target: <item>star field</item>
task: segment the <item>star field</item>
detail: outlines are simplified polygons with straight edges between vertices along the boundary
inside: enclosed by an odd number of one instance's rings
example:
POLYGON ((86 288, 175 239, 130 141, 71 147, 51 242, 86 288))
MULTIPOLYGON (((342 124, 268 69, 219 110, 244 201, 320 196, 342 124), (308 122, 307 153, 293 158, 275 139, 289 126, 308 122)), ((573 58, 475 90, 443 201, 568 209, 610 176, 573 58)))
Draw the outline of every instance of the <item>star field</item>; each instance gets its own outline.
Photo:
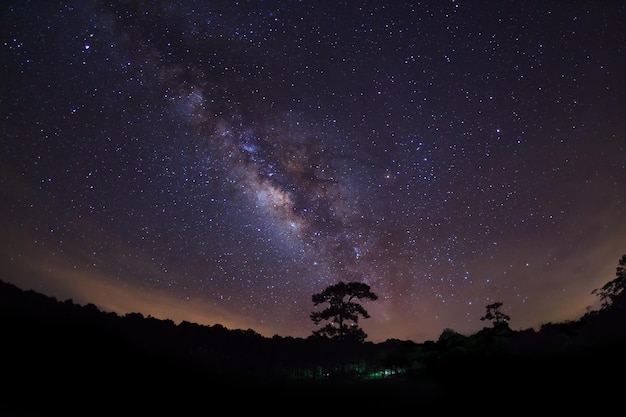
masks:
POLYGON ((65 300, 94 304, 104 310, 254 330, 266 336, 308 337, 315 328, 310 319, 311 295, 340 280, 365 281, 380 298, 364 305, 372 317, 360 323, 372 342, 389 339, 434 340, 448 327, 466 335, 482 329, 485 306, 499 300, 516 330, 578 318, 599 301, 590 292, 613 278, 618 259, 626 252, 626 81, 626 6, 620 1, 486 1, 360 2, 224 1, 6 2, 0 8, 1 217, 0 279, 65 300))

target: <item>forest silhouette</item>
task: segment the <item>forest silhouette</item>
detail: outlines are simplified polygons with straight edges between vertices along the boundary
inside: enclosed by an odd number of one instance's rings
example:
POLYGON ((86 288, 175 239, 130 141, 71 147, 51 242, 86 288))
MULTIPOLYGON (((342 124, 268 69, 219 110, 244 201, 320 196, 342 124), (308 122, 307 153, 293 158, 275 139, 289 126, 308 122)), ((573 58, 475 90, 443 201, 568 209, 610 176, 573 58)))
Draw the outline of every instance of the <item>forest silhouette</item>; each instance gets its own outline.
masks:
POLYGON ((605 402, 623 392, 623 382, 618 382, 626 369, 624 355, 626 345, 625 255, 620 261, 615 279, 594 292, 604 300, 601 309, 589 311, 577 320, 543 324, 540 329, 512 330, 498 310, 502 303, 489 306, 485 318, 494 322, 469 337, 444 328, 438 340, 419 343, 393 338, 381 343, 324 337, 314 332, 309 338, 265 337, 252 330, 228 329, 221 325, 201 325, 185 321, 178 324, 133 312, 124 316, 102 311, 92 304, 81 306, 70 300, 62 301, 0 280, 0 347, 2 387, 0 415, 20 416, 165 414, 170 415, 208 414, 222 406, 231 411, 292 410, 296 413, 309 407, 322 413, 331 402, 335 411, 386 411, 433 408, 439 410, 470 409, 503 400, 516 409, 540 407, 563 411, 605 402))

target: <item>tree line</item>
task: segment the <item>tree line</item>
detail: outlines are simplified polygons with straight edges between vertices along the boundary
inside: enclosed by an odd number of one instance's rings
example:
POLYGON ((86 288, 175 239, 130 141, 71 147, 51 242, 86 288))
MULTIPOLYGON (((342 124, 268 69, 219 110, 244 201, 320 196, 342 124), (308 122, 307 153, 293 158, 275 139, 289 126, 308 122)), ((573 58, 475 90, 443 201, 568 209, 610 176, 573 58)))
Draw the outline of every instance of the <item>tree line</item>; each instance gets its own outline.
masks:
MULTIPOLYGON (((309 315, 315 325, 325 321, 325 325, 319 329, 312 331, 314 335, 330 338, 362 342, 366 339, 367 335, 359 324, 360 318, 370 318, 369 312, 357 301, 366 300, 376 301, 378 297, 368 284, 360 282, 341 282, 326 287, 323 291, 312 296, 314 306, 327 303, 327 307, 320 311, 314 311, 309 315)), ((607 310, 613 308, 622 308, 626 306, 626 253, 619 259, 615 278, 611 280, 601 287, 593 290, 591 293, 601 298, 601 310, 607 310)), ((511 317, 502 311, 503 301, 498 301, 485 306, 486 312, 484 316, 480 317, 481 321, 491 321, 494 328, 508 328, 508 323, 511 317)))
POLYGON ((94 304, 80 306, 68 300, 62 302, 31 290, 25 291, 0 280, 0 363, 5 384, 0 410, 5 406, 34 412, 26 415, 67 415, 67 401, 77 398, 102 406, 111 403, 110 413, 121 410, 120 398, 136 402, 144 414, 146 405, 139 393, 148 391, 158 413, 163 400, 169 399, 176 408, 195 397, 204 405, 209 401, 220 401, 237 391, 261 401, 278 398, 301 398, 306 400, 359 398, 373 401, 394 399, 415 404, 425 400, 447 405, 449 400, 472 396, 484 397, 486 386, 492 396, 506 398, 513 388, 537 399, 551 400, 556 385, 572 399, 620 396, 622 388, 605 375, 620 375, 626 371, 623 352, 626 347, 626 296, 626 258, 625 254, 619 261, 615 278, 592 292, 602 299, 601 309, 588 312, 578 320, 543 324, 540 329, 511 330, 508 324, 510 317, 502 312, 503 302, 488 303, 483 319, 493 324, 472 335, 463 335, 445 328, 438 339, 421 343, 392 339, 377 344, 366 341, 366 335, 359 326, 359 319, 370 317, 358 301, 378 299, 368 286, 362 283, 338 283, 311 297, 315 307, 326 305, 325 309, 311 312, 311 320, 321 327, 306 338, 264 337, 252 330, 228 329, 220 325, 206 326, 184 321, 178 324, 137 313, 122 315, 100 311, 94 304), (389 381, 384 386, 373 381, 389 381))

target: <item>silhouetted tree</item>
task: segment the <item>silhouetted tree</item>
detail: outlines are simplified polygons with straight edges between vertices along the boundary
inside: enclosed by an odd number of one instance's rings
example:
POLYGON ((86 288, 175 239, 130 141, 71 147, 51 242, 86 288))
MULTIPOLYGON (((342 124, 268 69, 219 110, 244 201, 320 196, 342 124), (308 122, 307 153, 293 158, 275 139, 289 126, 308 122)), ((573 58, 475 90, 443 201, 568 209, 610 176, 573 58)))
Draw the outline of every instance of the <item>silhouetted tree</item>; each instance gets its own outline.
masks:
POLYGON ((329 286, 323 291, 312 296, 312 300, 315 306, 324 303, 329 303, 329 305, 325 310, 312 312, 310 316, 313 322, 317 325, 323 320, 330 320, 325 326, 313 332, 314 335, 345 340, 356 340, 362 342, 368 335, 359 327, 358 322, 360 317, 366 318, 370 317, 367 311, 358 303, 352 300, 357 299, 377 300, 378 296, 370 290, 370 286, 364 283, 354 282, 340 282, 337 284, 329 286))
POLYGON ((481 321, 488 320, 492 321, 494 327, 502 326, 506 324, 510 320, 510 316, 500 311, 503 304, 502 302, 495 302, 486 306, 486 315, 480 318, 481 321))
POLYGON ((616 278, 610 281, 600 288, 594 289, 591 293, 598 296, 602 299, 602 309, 606 309, 617 304, 622 305, 626 304, 626 293, 624 290, 626 287, 626 254, 624 254, 619 261, 616 270, 616 278))

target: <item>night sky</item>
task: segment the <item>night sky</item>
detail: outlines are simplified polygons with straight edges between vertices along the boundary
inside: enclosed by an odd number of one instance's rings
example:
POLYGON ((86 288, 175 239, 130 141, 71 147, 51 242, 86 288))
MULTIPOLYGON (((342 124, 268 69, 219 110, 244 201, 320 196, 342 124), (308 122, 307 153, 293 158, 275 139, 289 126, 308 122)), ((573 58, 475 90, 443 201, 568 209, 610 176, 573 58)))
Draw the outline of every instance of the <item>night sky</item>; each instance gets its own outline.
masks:
POLYGON ((591 292, 615 277, 615 269, 626 248, 626 3, 620 1, 302 1, 70 1, 4 1, 0 8, 0 232, 0 279, 56 298, 119 313, 139 312, 145 316, 256 331, 264 336, 307 337, 317 328, 308 316, 315 309, 310 296, 341 280, 366 282, 379 299, 362 303, 372 318, 359 322, 371 340, 436 340, 445 328, 469 335, 490 324, 481 319, 487 304, 500 301, 513 329, 539 328, 542 324, 577 319, 600 302, 591 292))

